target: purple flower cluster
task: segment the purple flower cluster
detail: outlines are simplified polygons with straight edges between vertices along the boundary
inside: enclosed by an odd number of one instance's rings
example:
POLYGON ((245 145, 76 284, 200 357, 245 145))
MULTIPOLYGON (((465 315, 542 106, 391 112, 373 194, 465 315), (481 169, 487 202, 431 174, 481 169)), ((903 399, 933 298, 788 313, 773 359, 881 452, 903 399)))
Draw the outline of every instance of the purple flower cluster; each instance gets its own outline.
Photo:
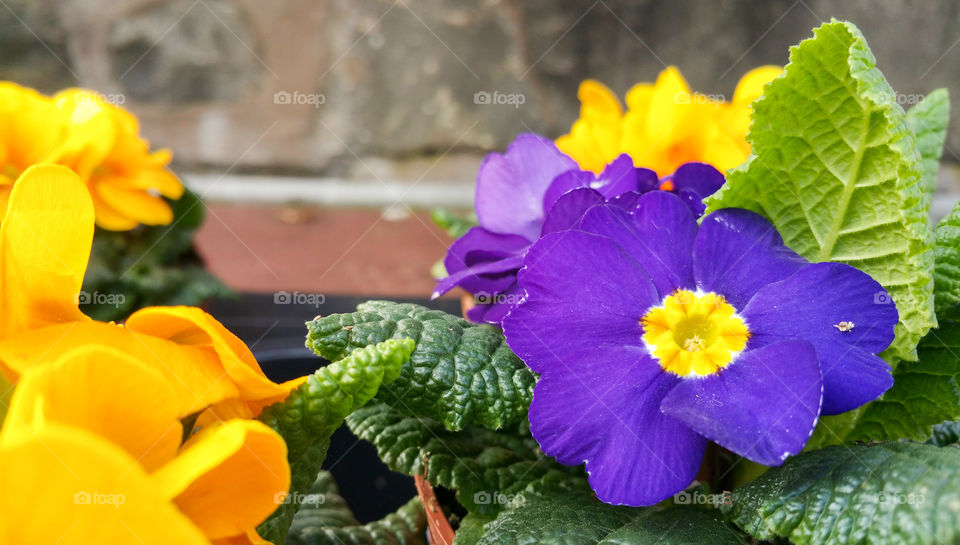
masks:
POLYGON ((517 284, 517 273, 530 246, 544 235, 575 227, 586 210, 607 202, 626 209, 634 207, 640 195, 655 190, 675 192, 698 217, 703 211, 702 199, 716 191, 724 181, 723 175, 710 165, 695 163, 684 164, 672 175, 661 179, 650 169, 636 168, 628 155, 622 155, 609 164, 600 175, 579 169, 574 161, 558 150, 552 141, 534 134, 522 134, 511 143, 504 154, 493 153, 486 158, 478 172, 476 192, 476 211, 479 223, 451 246, 444 261, 448 276, 439 280, 433 295, 437 297, 458 286, 475 295, 478 304, 467 314, 472 321, 498 324, 523 295, 517 284))
POLYGON ((438 282, 436 296, 458 286, 487 299, 470 311, 470 319, 502 325, 509 345, 539 377, 529 411, 531 431, 544 452, 566 465, 584 464, 598 498, 612 504, 652 505, 684 489, 696 477, 708 440, 761 464, 778 465, 804 448, 820 416, 846 412, 878 398, 893 382, 889 365, 878 356, 893 340, 899 313, 882 286, 860 270, 841 263, 811 263, 785 246, 773 225, 760 215, 741 209, 722 209, 703 217, 703 199, 724 184, 723 175, 708 165, 690 162, 662 180, 649 170, 635 167, 631 158, 622 154, 599 175, 580 170, 549 141, 535 135, 522 135, 502 154, 491 154, 478 174, 476 205, 479 224, 453 245, 444 261, 450 276, 438 282))

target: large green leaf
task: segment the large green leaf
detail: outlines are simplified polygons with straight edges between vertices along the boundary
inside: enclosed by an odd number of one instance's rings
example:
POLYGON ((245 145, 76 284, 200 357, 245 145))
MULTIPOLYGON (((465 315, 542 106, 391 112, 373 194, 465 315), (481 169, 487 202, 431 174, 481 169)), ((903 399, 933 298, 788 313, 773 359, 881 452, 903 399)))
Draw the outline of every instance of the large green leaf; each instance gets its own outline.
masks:
MULTIPOLYGON (((286 442, 291 470, 291 488, 289 497, 295 499, 305 494, 314 483, 328 449, 330 437, 348 415, 374 397, 381 385, 393 381, 413 351, 414 343, 409 339, 392 339, 378 344, 357 349, 344 358, 318 370, 283 402, 272 405, 264 410, 259 418, 279 433, 286 442)), ((281 504, 276 512, 258 528, 262 536, 276 543, 283 543, 288 529, 299 505, 295 500, 281 504)))
POLYGON ((688 507, 632 508, 607 505, 582 492, 568 492, 559 494, 534 496, 527 501, 513 503, 496 518, 485 523, 483 519, 471 520, 472 515, 466 519, 467 531, 463 537, 459 533, 454 545, 515 545, 519 544, 566 545, 619 545, 653 543, 664 545, 688 545, 708 543, 715 545, 742 545, 744 541, 737 532, 720 520, 716 511, 707 511, 688 507))
POLYGON ((332 476, 327 472, 321 471, 311 489, 301 499, 301 507, 294 518, 285 545, 427 545, 426 534, 426 517, 422 506, 417 498, 411 500, 397 511, 378 521, 363 525, 358 523, 344 500, 340 495, 332 476))
POLYGON ((729 514, 731 519, 746 532, 760 539, 786 538, 796 545, 916 545, 960 542, 960 448, 907 442, 889 442, 871 445, 837 446, 802 454, 788 460, 783 466, 772 469, 752 483, 733 492, 734 502, 729 514))
POLYGON ((921 157, 923 169, 922 183, 926 200, 926 206, 929 207, 935 185, 940 160, 946 139, 950 112, 949 92, 945 89, 936 89, 907 111, 906 120, 908 126, 915 136, 918 151, 921 157))
POLYGON ((932 292, 933 237, 928 218, 929 197, 922 179, 923 170, 914 135, 907 126, 904 112, 895 99, 895 94, 876 67, 875 60, 859 30, 851 23, 833 21, 814 30, 815 36, 792 48, 784 74, 767 84, 763 97, 755 102, 749 138, 753 154, 745 164, 728 173, 727 183, 707 203, 709 211, 730 207, 748 208, 770 219, 790 247, 811 261, 836 261, 850 264, 868 273, 887 289, 901 314, 894 341, 884 354, 888 361, 916 360, 915 345, 935 323, 932 292))
POLYGON ((960 204, 957 204, 951 211, 937 226, 935 233, 936 238, 934 279, 935 283, 935 298, 937 315, 942 319, 955 319, 960 318, 960 204))
POLYGON ((469 428, 456 432, 448 430, 439 422, 424 418, 408 417, 382 403, 362 407, 347 418, 347 424, 357 436, 375 444, 380 457, 392 470, 413 475, 422 474, 426 463, 426 478, 433 484, 456 490, 458 499, 471 513, 488 514, 496 512, 511 501, 545 487, 586 489, 585 475, 580 469, 561 466, 543 454, 527 429, 525 420, 516 430, 493 431, 483 428, 469 428))
POLYGON ((453 315, 416 305, 381 301, 370 301, 359 306, 357 312, 323 317, 308 323, 307 346, 323 357, 334 360, 353 349, 393 338, 410 338, 416 341, 416 348, 397 380, 378 394, 379 399, 409 416, 422 416, 440 421, 449 429, 455 430, 470 426, 480 426, 495 429, 524 419, 537 378, 506 344, 502 333, 488 326, 473 324, 453 315))
POLYGON ((947 420, 960 419, 960 322, 941 322, 939 328, 930 331, 918 346, 919 361, 915 362, 902 362, 894 372, 894 385, 882 398, 862 408, 851 432, 845 437, 846 441, 864 441, 906 438, 924 440, 931 435, 933 426, 947 420))

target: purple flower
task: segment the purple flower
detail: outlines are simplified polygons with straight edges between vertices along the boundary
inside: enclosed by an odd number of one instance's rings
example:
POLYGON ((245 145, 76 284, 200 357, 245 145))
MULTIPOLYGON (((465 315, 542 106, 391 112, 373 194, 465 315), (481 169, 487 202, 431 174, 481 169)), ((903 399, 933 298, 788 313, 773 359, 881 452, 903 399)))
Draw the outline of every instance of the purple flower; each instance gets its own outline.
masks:
POLYGON ((451 246, 444 261, 449 276, 439 281, 432 297, 436 297, 458 286, 475 295, 477 305, 467 313, 472 321, 498 324, 522 295, 516 281, 517 272, 530 245, 546 234, 575 227, 587 209, 607 201, 632 209, 640 194, 657 189, 672 190, 682 197, 699 217, 703 210, 702 199, 718 189, 725 180, 720 172, 707 164, 691 163, 681 166, 674 175, 659 180, 653 170, 634 167, 632 159, 625 153, 609 164, 600 175, 581 170, 549 140, 534 134, 522 134, 511 143, 504 154, 491 153, 479 168, 476 191, 476 210, 479 223, 451 246))
POLYGON ((878 398, 893 383, 888 364, 875 355, 892 343, 898 314, 882 287, 864 272, 840 263, 810 263, 786 247, 772 225, 759 215, 740 209, 722 209, 703 218, 700 228, 689 208, 676 196, 660 191, 641 196, 633 212, 611 205, 596 206, 584 215, 579 229, 551 233, 530 247, 518 279, 525 299, 502 321, 508 344, 540 377, 529 412, 531 428, 543 451, 567 466, 585 463, 591 485, 601 500, 614 504, 652 505, 683 489, 696 477, 707 439, 758 463, 778 465, 804 447, 820 414, 839 414, 878 398))

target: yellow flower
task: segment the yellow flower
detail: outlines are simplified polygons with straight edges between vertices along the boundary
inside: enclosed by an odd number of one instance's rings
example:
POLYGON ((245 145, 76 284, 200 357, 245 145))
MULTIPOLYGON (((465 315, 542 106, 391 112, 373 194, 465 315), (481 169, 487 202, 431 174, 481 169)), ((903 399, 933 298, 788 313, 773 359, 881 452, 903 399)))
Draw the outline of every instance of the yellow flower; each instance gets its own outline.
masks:
POLYGON ((3 128, 0 138, 0 213, 2 213, 15 180, 30 166, 45 163, 59 164, 72 168, 86 184, 94 202, 97 225, 109 230, 128 230, 139 224, 162 225, 172 222, 172 210, 160 196, 176 199, 182 195, 183 185, 166 167, 171 158, 170 152, 165 150, 150 152, 148 143, 140 138, 138 121, 131 113, 107 102, 105 98, 91 91, 79 89, 68 89, 51 98, 9 82, 0 82, 0 124, 3 128))
POLYGON ((621 153, 627 153, 633 158, 635 165, 653 169, 661 176, 669 175, 686 162, 706 162, 723 171, 739 165, 748 157, 750 149, 745 137, 749 128, 750 104, 761 95, 765 84, 783 72, 780 67, 764 66, 750 71, 739 81, 731 103, 719 98, 692 92, 676 67, 669 67, 660 73, 655 84, 639 83, 627 92, 625 113, 616 96, 605 85, 593 80, 582 81, 578 94, 581 105, 581 114, 569 133, 558 138, 556 143, 561 150, 576 160, 582 168, 598 173, 621 153))
POLYGON ((80 89, 67 89, 54 96, 53 101, 67 120, 76 138, 77 145, 65 153, 56 161, 74 169, 87 184, 93 198, 98 226, 112 230, 130 230, 138 224, 157 225, 169 224, 173 220, 172 210, 160 195, 177 200, 183 193, 183 185, 167 168, 172 156, 168 149, 150 152, 148 143, 139 136, 139 124, 137 118, 127 111, 106 101, 103 97, 91 91, 80 89))
POLYGON ((203 310, 185 307, 151 307, 132 314, 125 326, 92 321, 78 310, 77 301, 91 245, 93 225, 93 212, 90 198, 76 174, 62 166, 42 165, 29 168, 15 183, 0 229, 0 258, 5 265, 0 280, 0 370, 9 382, 15 382, 27 371, 78 346, 92 344, 111 346, 156 369, 167 378, 175 393, 177 414, 181 417, 209 409, 234 417, 253 417, 264 406, 282 399, 306 379, 302 378, 277 385, 265 376, 246 345, 203 310))
POLYGON ((0 543, 158 543, 262 542, 254 528, 273 512, 289 487, 290 476, 285 444, 280 436, 259 421, 232 420, 201 429, 181 445, 183 430, 178 416, 175 388, 162 373, 113 347, 88 345, 76 347, 27 372, 18 384, 0 436, 0 506, 0 543))

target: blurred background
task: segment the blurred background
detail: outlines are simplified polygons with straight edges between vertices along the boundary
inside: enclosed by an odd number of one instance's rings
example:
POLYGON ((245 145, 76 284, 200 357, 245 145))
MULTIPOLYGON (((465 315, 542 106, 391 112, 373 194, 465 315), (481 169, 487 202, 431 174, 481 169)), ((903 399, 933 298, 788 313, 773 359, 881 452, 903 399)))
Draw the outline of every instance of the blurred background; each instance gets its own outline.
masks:
MULTIPOLYGON (((905 109, 935 87, 955 88, 960 78, 960 3, 950 0, 771 0, 767 1, 479 0, 109 0, 1 0, 0 13, 0 76, 47 92, 78 85, 94 89, 140 116, 142 132, 154 145, 174 150, 176 172, 207 201, 209 215, 196 243, 210 268, 232 288, 245 291, 310 290, 314 292, 425 297, 433 288, 429 266, 443 255, 449 240, 422 212, 434 206, 470 208, 476 169, 484 153, 503 148, 518 132, 535 131, 554 137, 566 132, 578 113, 577 86, 583 78, 599 78, 621 95, 637 81, 652 81, 666 65, 677 65, 695 91, 730 98, 738 78, 755 65, 786 63, 789 46, 811 35, 811 28, 833 17, 851 20, 861 28, 905 109)), ((960 150, 960 108, 955 108, 941 184, 935 215, 942 215, 953 203, 955 149, 960 150)))

